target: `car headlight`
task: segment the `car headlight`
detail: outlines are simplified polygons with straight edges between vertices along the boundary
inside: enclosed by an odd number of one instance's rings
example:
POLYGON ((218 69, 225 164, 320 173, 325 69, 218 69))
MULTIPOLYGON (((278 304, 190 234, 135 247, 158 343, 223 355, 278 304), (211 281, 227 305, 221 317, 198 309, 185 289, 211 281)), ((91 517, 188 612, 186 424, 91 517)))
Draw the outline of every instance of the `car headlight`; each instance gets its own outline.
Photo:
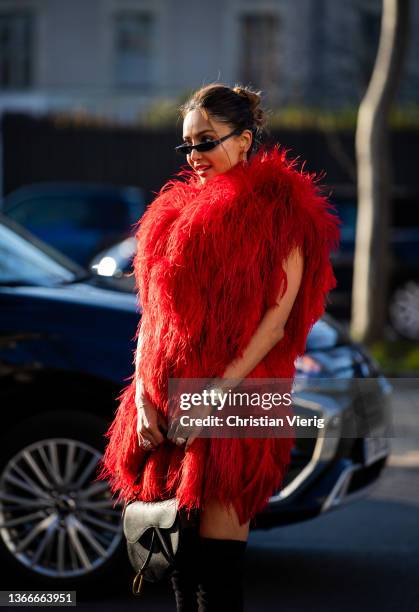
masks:
POLYGON ((110 277, 114 275, 117 268, 117 264, 116 260, 112 257, 107 256, 102 258, 98 264, 92 265, 92 268, 96 270, 98 275, 104 276, 108 276, 110 277))

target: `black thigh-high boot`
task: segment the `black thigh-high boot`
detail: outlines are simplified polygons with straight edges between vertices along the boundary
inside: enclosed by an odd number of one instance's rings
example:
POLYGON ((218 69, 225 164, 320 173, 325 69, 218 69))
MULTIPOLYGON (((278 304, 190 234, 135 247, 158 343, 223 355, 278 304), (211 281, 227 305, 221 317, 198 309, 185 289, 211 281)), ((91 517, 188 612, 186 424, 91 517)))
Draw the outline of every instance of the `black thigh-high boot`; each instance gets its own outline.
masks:
POLYGON ((179 543, 179 547, 175 557, 174 568, 170 576, 170 582, 174 592, 177 612, 197 612, 197 589, 198 585, 197 564, 197 559, 199 535, 199 531, 194 528, 187 528, 182 534, 179 543))
POLYGON ((244 608, 243 579, 245 564, 245 554, 247 541, 209 538, 200 536, 200 553, 197 561, 199 574, 198 589, 198 612, 224 611, 235 612, 242 612, 244 608))

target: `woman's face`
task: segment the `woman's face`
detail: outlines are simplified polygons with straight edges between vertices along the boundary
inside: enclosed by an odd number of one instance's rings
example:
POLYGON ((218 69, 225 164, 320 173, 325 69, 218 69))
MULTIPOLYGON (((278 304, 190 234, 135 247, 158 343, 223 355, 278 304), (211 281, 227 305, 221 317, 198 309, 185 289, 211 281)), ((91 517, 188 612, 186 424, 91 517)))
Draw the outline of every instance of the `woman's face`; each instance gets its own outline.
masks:
MULTIPOLYGON (((215 176, 230 169, 240 161, 244 160, 252 141, 252 134, 250 130, 245 130, 239 135, 234 135, 219 144, 211 150, 206 152, 198 152, 195 148, 187 158, 188 163, 198 174, 202 183, 215 176)), ((234 126, 217 121, 203 109, 196 109, 188 112, 184 118, 183 127, 183 139, 185 143, 194 145, 211 140, 216 140, 234 131, 234 126)))

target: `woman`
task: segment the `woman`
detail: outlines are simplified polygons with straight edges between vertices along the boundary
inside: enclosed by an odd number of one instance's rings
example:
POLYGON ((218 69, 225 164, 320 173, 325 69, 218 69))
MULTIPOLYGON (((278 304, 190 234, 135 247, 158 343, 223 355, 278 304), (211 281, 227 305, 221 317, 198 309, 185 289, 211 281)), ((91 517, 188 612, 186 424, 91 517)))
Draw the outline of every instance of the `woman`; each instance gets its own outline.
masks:
POLYGON ((198 516, 199 529, 191 529, 179 551, 176 570, 171 578, 179 611, 196 609, 197 592, 200 610, 241 610, 243 606, 242 575, 250 521, 267 503, 271 495, 278 490, 289 465, 294 438, 292 431, 281 437, 216 438, 199 436, 199 429, 190 432, 170 426, 168 380, 209 378, 218 391, 231 389, 231 380, 283 378, 291 391, 296 357, 304 353, 307 333, 324 311, 327 294, 337 283, 328 257, 339 241, 338 217, 327 210, 328 204, 311 175, 298 171, 277 145, 270 149, 256 146, 265 122, 259 94, 249 88, 212 83, 200 89, 182 107, 184 144, 177 148, 184 152, 191 169, 184 169, 177 175, 181 180, 169 180, 162 188, 136 227, 137 246, 134 269, 143 312, 137 335, 136 367, 130 384, 123 391, 116 416, 106 435, 110 437, 99 478, 108 478, 113 492, 119 491, 118 501, 134 498, 149 502, 176 496, 181 510, 198 516))

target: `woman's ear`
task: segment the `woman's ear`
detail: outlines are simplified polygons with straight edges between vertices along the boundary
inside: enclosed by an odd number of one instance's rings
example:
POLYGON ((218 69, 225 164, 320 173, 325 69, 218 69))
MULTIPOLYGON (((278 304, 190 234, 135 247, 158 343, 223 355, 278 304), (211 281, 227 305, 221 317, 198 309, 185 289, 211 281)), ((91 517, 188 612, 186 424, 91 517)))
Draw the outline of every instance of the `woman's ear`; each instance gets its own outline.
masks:
POLYGON ((252 132, 249 130, 245 130, 241 133, 243 152, 247 153, 251 146, 252 142, 252 137, 253 139, 252 132))

